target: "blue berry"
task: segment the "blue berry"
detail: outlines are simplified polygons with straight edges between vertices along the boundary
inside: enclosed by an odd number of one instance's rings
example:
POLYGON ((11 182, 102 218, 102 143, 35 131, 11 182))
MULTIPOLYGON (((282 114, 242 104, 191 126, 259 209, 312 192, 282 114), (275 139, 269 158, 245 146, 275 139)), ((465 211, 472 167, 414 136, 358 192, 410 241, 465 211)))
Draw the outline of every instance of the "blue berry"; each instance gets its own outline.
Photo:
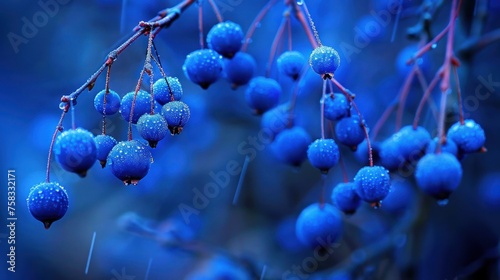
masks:
POLYGON ((306 62, 306 58, 299 52, 295 51, 287 51, 280 55, 277 60, 277 67, 280 73, 285 75, 293 79, 293 80, 297 80, 306 62))
POLYGON ((68 196, 65 189, 57 183, 51 182, 43 182, 31 188, 27 200, 27 205, 30 212, 34 218, 40 221, 44 224, 45 229, 48 229, 54 221, 61 219, 67 211, 68 207, 68 196))
POLYGON ((443 200, 447 200, 450 195, 458 186, 462 177, 462 168, 456 157, 448 153, 440 153, 438 154, 427 154, 419 161, 416 167, 415 176, 417 184, 422 191, 438 199, 438 201, 443 200))
POLYGON ((102 134, 97 136, 94 139, 96 146, 96 156, 97 160, 99 160, 102 167, 103 169, 106 165, 108 155, 111 150, 117 143, 117 141, 111 136, 102 134))
POLYGON ((252 56, 247 53, 243 52, 237 52, 234 57, 225 60, 224 70, 226 75, 227 80, 232 84, 233 90, 239 86, 246 85, 253 77, 256 70, 256 61, 252 56))
POLYGON ((222 74, 223 70, 224 63, 222 57, 218 53, 213 50, 209 49, 203 49, 192 52, 186 56, 186 59, 183 65, 183 70, 187 78, 193 82, 199 85, 204 89, 206 89, 220 78, 222 74))
POLYGON ((320 75, 324 78, 333 77, 334 73, 338 68, 340 64, 340 57, 338 53, 334 48, 326 46, 320 46, 312 51, 309 59, 309 63, 314 71, 315 72, 320 75))
MULTIPOLYGON (((139 118, 143 115, 151 112, 151 104, 152 100, 151 95, 147 92, 142 90, 138 90, 136 97, 135 102, 132 119, 132 124, 136 124, 139 118)), ((130 122, 130 115, 135 94, 135 92, 130 92, 123 96, 121 103, 120 112, 123 118, 126 122, 130 122)))
POLYGON ((461 152, 465 153, 471 153, 480 151, 483 147, 485 142, 485 135, 484 131, 481 126, 471 119, 466 119, 462 125, 459 121, 450 127, 447 133, 447 137, 455 142, 461 152))
POLYGON ((361 124, 358 116, 347 117, 342 119, 336 124, 335 131, 337 138, 338 142, 352 148, 355 151, 357 147, 365 138, 365 136, 363 128, 361 124))
POLYGON ((390 178, 388 170, 381 166, 365 166, 358 171, 354 178, 355 185, 357 194, 359 195, 361 199, 375 206, 379 206, 381 201, 387 196, 390 190, 391 186, 390 178))
POLYGON ((418 159, 427 146, 431 139, 429 132, 425 129, 419 126, 415 129, 411 126, 406 126, 401 128, 396 137, 400 138, 398 142, 399 146, 400 154, 405 160, 414 160, 418 159))
MULTIPOLYGON (((401 50, 398 55, 396 61, 396 67, 401 77, 407 77, 412 69, 413 65, 407 65, 407 61, 415 55, 419 48, 418 45, 410 45, 401 50)), ((430 68, 430 61, 425 55, 414 61, 425 74, 430 68)))
MULTIPOLYGON (((441 152, 446 152, 451 154, 455 156, 458 156, 458 148, 454 141, 450 139, 447 139, 445 143, 441 145, 441 152)), ((430 141, 426 149, 426 154, 433 153, 435 153, 439 139, 436 137, 431 141, 430 141)))
POLYGON ((184 126, 190 119, 190 110, 187 104, 181 101, 174 101, 168 103, 163 106, 162 110, 162 114, 166 121, 169 129, 172 135, 181 133, 184 126))
POLYGON ((361 200, 355 190, 355 184, 351 182, 346 183, 341 183, 337 184, 333 190, 331 197, 334 205, 340 210, 347 214, 353 214, 357 210, 361 203, 361 200))
POLYGON ((117 178, 123 181, 125 185, 133 184, 136 185, 140 180, 146 176, 150 168, 152 157, 150 150, 147 146, 136 140, 132 140, 128 141, 123 141, 116 144, 110 152, 107 159, 112 172, 117 178))
POLYGON ((278 105, 280 96, 282 91, 281 87, 277 81, 273 79, 260 76, 254 78, 250 81, 249 85, 246 90, 245 96, 247 103, 251 108, 255 110, 257 114, 261 114, 278 105))
POLYGON ((324 246, 325 244, 330 245, 335 242, 340 238, 342 231, 342 220, 340 212, 333 206, 327 203, 324 204, 314 203, 303 209, 298 218, 296 224, 296 234, 298 238, 303 244, 311 247, 324 246))
POLYGON ((242 45, 244 35, 240 25, 230 21, 224 21, 226 22, 221 22, 213 26, 210 30, 207 35, 207 43, 210 49, 214 50, 221 55, 227 58, 232 58, 240 49, 242 45))
POLYGON ((90 169, 96 160, 96 145, 92 133, 82 128, 77 128, 64 131, 57 137, 54 147, 55 158, 62 168, 66 170, 77 174, 82 177, 85 177, 88 169, 90 169))
POLYGON ((150 147, 155 148, 158 142, 166 136, 168 132, 168 127, 167 122, 163 116, 159 114, 143 114, 139 119, 137 123, 137 129, 142 138, 148 141, 150 147))
POLYGON ((396 180, 392 180, 391 185, 391 190, 387 196, 382 201, 382 205, 381 209, 389 213, 397 215, 402 213, 411 208, 412 204, 415 200, 416 196, 415 192, 410 184, 407 180, 398 179, 396 180))
POLYGON ((275 139, 275 137, 285 129, 293 125, 292 117, 290 113, 289 104, 282 104, 265 112, 262 116, 261 121, 261 128, 271 139, 275 139))
POLYGON ((161 78, 156 81, 153 85, 154 98, 161 106, 171 101, 177 101, 181 100, 183 93, 182 85, 177 77, 167 77, 165 78, 161 78))
POLYGON ((120 104, 121 100, 120 97, 115 91, 111 90, 106 95, 106 90, 103 90, 96 94, 96 95, 94 99, 94 107, 97 111, 98 112, 104 115, 112 115, 118 112, 120 108, 120 104), (104 96, 106 100, 106 106, 104 106, 104 96))
POLYGON ((310 136, 303 128, 299 127, 293 127, 289 129, 286 129, 276 136, 276 138, 272 144, 273 150, 278 159, 285 163, 289 164, 293 166, 299 166, 307 157, 307 151, 308 147, 312 141, 310 136))
POLYGON ((400 149, 400 139, 398 134, 396 133, 381 143, 379 154, 380 160, 380 164, 386 168, 392 171, 397 169, 403 167, 405 163, 405 160, 401 154, 400 149))
POLYGON ((316 139, 309 147, 307 153, 308 158, 312 165, 317 168, 323 173, 327 173, 330 169, 338 163, 340 157, 340 153, 337 145, 333 139, 316 139))
POLYGON ((349 115, 350 105, 347 99, 343 94, 339 93, 331 93, 325 96, 324 103, 324 114, 325 118, 332 121, 336 121, 341 119, 349 115))
MULTIPOLYGON (((368 165, 369 163, 369 158, 368 147, 366 139, 364 139, 357 147, 357 149, 354 154, 355 158, 359 161, 358 162, 364 165, 368 165)), ((380 144, 379 142, 370 141, 372 152, 373 161, 376 162, 379 160, 380 144)))

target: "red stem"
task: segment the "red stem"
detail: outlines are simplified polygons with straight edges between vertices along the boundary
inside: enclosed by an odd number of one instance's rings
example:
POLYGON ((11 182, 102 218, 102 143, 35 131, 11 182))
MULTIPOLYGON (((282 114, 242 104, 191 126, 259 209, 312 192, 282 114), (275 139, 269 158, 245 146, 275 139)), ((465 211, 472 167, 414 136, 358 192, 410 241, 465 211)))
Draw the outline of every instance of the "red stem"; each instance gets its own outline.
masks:
POLYGON ((421 99, 415 115, 413 124, 413 128, 416 129, 418 125, 421 113, 423 109, 423 107, 431 92, 437 84, 440 78, 441 72, 441 68, 436 74, 433 79, 424 93, 424 94, 421 99))
POLYGON ((242 52, 246 52, 248 45, 250 42, 251 38, 257 27, 260 23, 264 17, 269 11, 272 6, 278 1, 276 0, 270 0, 259 12, 251 24, 250 27, 245 36, 241 50, 242 52))
POLYGON ((53 149, 57 135, 59 131, 62 131, 63 127, 62 128, 62 123, 67 112, 67 110, 63 110, 63 111, 60 118, 52 137, 51 143, 49 148, 47 164, 46 173, 46 182, 49 183, 50 183, 50 174, 51 160, 53 149))
POLYGON ((219 22, 223 22, 223 18, 217 6, 213 0, 208 0, 217 18, 219 22))
POLYGON ((292 49, 292 36, 291 21, 290 16, 287 16, 287 21, 288 37, 288 50, 291 51, 292 51, 293 47, 292 49))
POLYGON ((348 183, 349 182, 346 166, 343 160, 343 157, 341 156, 340 155, 339 162, 342 171, 343 177, 343 179, 344 183, 348 183))
POLYGON ((288 17, 284 16, 281 22, 276 34, 272 43, 271 49, 268 62, 266 68, 266 72, 265 76, 269 78, 270 77, 271 67, 273 63, 278 46, 278 45, 282 38, 285 30, 287 18, 288 17))
POLYGON ((140 76, 137 84, 135 90, 130 113, 129 117, 128 136, 128 141, 130 141, 133 139, 132 130, 132 125, 133 115, 135 107, 136 99, 141 86, 145 69, 143 68, 140 73, 140 76))
POLYGON ((291 5, 292 5, 295 17, 297 18, 305 31, 309 41, 314 49, 315 49, 319 46, 317 41, 316 40, 304 15, 304 14, 297 4, 296 1, 290 1, 291 5))
POLYGON ((324 114, 324 110, 325 104, 324 106, 326 95, 326 84, 327 80, 324 80, 323 83, 322 94, 321 98, 320 107, 321 115, 320 113, 321 135, 322 139, 325 139, 325 135, 324 120, 325 119, 324 114))
POLYGON ((459 76, 457 71, 457 67, 453 67, 454 77, 456 82, 457 94, 458 103, 459 111, 459 119, 462 126, 464 123, 464 116, 463 109, 461 92, 460 85, 459 76))
POLYGON ((414 65, 410 73, 406 78, 403 86, 400 91, 399 95, 399 99, 398 108, 396 116, 396 124, 395 128, 396 132, 401 128, 403 115, 404 110, 407 97, 408 96, 411 84, 415 75, 416 70, 415 69, 419 66, 414 65))
POLYGON ((203 8, 201 3, 199 3, 198 8, 198 21, 199 37, 199 41, 201 49, 204 49, 204 43, 203 24, 203 8))

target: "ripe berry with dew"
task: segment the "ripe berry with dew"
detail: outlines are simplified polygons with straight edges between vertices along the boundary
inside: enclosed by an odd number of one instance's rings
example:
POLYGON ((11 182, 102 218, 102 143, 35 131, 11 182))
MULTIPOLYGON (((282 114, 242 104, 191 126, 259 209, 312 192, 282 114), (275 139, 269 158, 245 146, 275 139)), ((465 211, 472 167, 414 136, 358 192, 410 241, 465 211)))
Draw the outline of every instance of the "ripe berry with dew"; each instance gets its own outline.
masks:
POLYGON ((224 63, 221 55, 213 50, 209 49, 200 49, 202 50, 197 50, 187 55, 184 63, 182 68, 187 78, 196 84, 200 85, 203 89, 207 89, 210 85, 217 81, 222 75, 224 63))
POLYGON ((181 133, 185 124, 189 121, 190 117, 190 110, 187 104, 181 101, 174 101, 168 103, 163 106, 162 110, 162 114, 166 121, 169 129, 172 135, 179 134, 181 133))
POLYGON ((68 196, 65 189, 57 183, 51 182, 45 182, 34 186, 30 191, 27 200, 27 205, 30 212, 34 218, 40 221, 44 224, 45 229, 49 229, 52 223, 62 218, 68 210, 68 196))
POLYGON ((337 70, 340 65, 340 57, 338 53, 334 48, 326 46, 319 46, 313 50, 311 54, 309 59, 309 63, 313 70, 318 74, 322 76, 322 78, 327 79, 334 76, 334 72, 337 70))
POLYGON ((151 153, 148 147, 142 143, 136 140, 131 140, 129 141, 123 141, 116 144, 110 152, 107 160, 113 174, 119 179, 123 181, 125 185, 131 184, 136 185, 140 180, 146 176, 150 168, 152 157, 151 153))
POLYGON ((245 85, 252 79, 257 68, 255 59, 247 53, 242 52, 238 52, 230 59, 225 59, 224 71, 226 79, 230 82, 233 89, 235 89, 240 86, 245 85))
POLYGON ((99 160, 102 167, 103 169, 106 165, 108 155, 111 150, 117 143, 117 141, 112 136, 106 135, 100 134, 102 135, 95 136, 94 139, 96 146, 96 156, 97 160, 99 160))
POLYGON ((280 55, 277 60, 277 67, 280 73, 289 77, 293 79, 293 80, 297 80, 306 62, 306 58, 299 52, 295 51, 287 51, 280 55))
POLYGON ((447 137, 455 142, 461 152, 466 153, 471 153, 481 151, 484 145, 486 139, 484 131, 481 126, 471 119, 466 119, 462 125, 459 121, 450 127, 447 133, 447 137))
POLYGON ((347 214, 352 214, 356 212, 361 203, 361 200, 355 190, 355 184, 352 182, 348 182, 346 183, 341 183, 337 184, 333 190, 331 197, 334 205, 340 210, 347 214))
POLYGON ((384 167, 380 166, 365 166, 358 171, 354 178, 355 188, 357 193, 361 199, 369 203, 375 207, 380 207, 380 201, 384 199, 388 194, 391 187, 391 183, 389 173, 384 167))
POLYGON ((221 55, 227 58, 232 58, 240 49, 243 43, 243 39, 244 35, 240 25, 230 21, 224 21, 226 22, 221 22, 213 26, 210 30, 207 35, 207 43, 210 49, 214 50, 221 55))
POLYGON ((333 205, 326 203, 322 204, 318 203, 314 203, 303 209, 296 221, 296 234, 298 238, 303 244, 311 247, 315 247, 321 244, 331 244, 339 239, 341 235, 343 226, 342 223, 341 213, 333 205))
POLYGON ((307 153, 308 158, 312 165, 317 168, 323 173, 326 173, 333 167, 337 164, 340 158, 340 153, 337 145, 333 139, 316 139, 309 147, 307 153))
POLYGON ((54 147, 55 158, 62 168, 70 172, 76 173, 81 177, 85 177, 88 169, 90 169, 96 160, 96 145, 92 133, 82 128, 77 128, 64 131, 57 137, 54 147))
POLYGON ((137 123, 137 129, 142 138, 148 141, 150 147, 155 148, 158 142, 166 136, 168 132, 168 127, 167 122, 163 116, 159 114, 143 114, 139 119, 137 123))
POLYGON ((347 146, 356 151, 358 145, 365 139, 364 131, 362 125, 358 116, 347 117, 342 119, 337 123, 335 127, 335 131, 337 138, 338 142, 347 146))
POLYGON ((427 146, 431 139, 429 132, 425 129, 419 126, 415 129, 411 126, 405 126, 397 133, 399 138, 397 142, 399 146, 400 155, 406 160, 412 160, 420 157, 420 156, 427 146))
POLYGON ((295 166, 299 166, 307 157, 307 151, 308 147, 312 141, 310 136, 303 128, 299 127, 295 127, 288 129, 286 129, 276 136, 276 138, 272 144, 272 149, 277 158, 283 162, 290 165, 295 166))
MULTIPOLYGON (((137 92, 132 118, 132 124, 136 124, 140 117, 145 114, 151 112, 151 96, 148 92, 141 90, 137 92)), ((130 116, 133 102, 134 98, 135 92, 128 92, 122 99, 120 108, 120 112, 123 118, 126 122, 130 122, 130 116)))
MULTIPOLYGON (((458 148, 454 141, 448 138, 447 140, 446 138, 446 142, 441 145, 441 152, 446 152, 451 154, 455 156, 458 156, 458 148)), ((435 153, 438 143, 439 140, 436 136, 435 138, 429 142, 425 152, 426 154, 435 153)))
POLYGON ((415 177, 417 184, 422 191, 436 198, 441 205, 446 204, 451 193, 457 189, 462 177, 462 168, 457 158, 451 154, 447 153, 442 153, 436 154, 428 154, 421 158, 416 166, 415 177))
POLYGON ((279 101, 282 91, 281 87, 277 81, 273 79, 260 76, 252 79, 249 84, 246 90, 245 95, 246 100, 248 105, 259 115, 278 105, 279 101))
POLYGON ((177 77, 168 77, 164 78, 161 78, 156 81, 153 86, 154 97, 157 102, 161 105, 163 105, 171 101, 177 101, 181 100, 183 93, 182 85, 177 77))
POLYGON ((97 111, 103 115, 112 115, 118 112, 120 108, 120 104, 121 100, 120 97, 115 91, 111 90, 106 94, 106 90, 103 90, 96 94, 96 95, 94 99, 94 107, 97 111), (106 104, 104 107, 104 97, 106 100, 106 104))
POLYGON ((325 96, 324 103, 324 114, 325 118, 332 121, 336 121, 341 119, 349 115, 350 105, 347 99, 343 94, 339 93, 330 93, 325 96))

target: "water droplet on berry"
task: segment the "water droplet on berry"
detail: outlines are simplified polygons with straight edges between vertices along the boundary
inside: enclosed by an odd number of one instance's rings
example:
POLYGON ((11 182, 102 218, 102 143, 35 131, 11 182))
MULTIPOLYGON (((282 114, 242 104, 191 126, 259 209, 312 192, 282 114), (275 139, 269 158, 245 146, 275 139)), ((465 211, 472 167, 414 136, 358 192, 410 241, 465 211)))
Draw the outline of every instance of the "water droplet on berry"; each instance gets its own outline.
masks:
POLYGON ((437 44, 435 43, 431 45, 431 48, 434 49, 437 47, 437 44))
POLYGON ((297 5, 303 5, 304 1, 305 0, 298 0, 297 3, 297 5))

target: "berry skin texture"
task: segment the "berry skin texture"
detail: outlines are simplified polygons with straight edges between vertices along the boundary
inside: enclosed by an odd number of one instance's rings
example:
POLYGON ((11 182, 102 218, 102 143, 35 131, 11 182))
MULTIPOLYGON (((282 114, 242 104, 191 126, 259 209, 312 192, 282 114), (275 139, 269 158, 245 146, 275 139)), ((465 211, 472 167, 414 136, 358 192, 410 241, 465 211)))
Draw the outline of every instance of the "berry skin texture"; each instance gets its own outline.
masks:
POLYGON ((94 140, 96 145, 96 157, 98 161, 99 159, 102 168, 106 167, 107 159, 108 155, 111 150, 117 143, 117 141, 112 136, 106 135, 102 135, 102 134, 95 137, 94 136, 94 140))
POLYGON ((187 78, 204 89, 206 89, 212 84, 218 80, 222 75, 224 63, 222 56, 213 50, 209 49, 202 49, 194 51, 187 55, 185 61, 183 65, 183 70, 187 78))
POLYGON ((415 129, 411 126, 406 126, 401 128, 397 135, 400 139, 397 143, 399 144, 400 155, 406 160, 415 160, 419 158, 421 153, 427 146, 431 139, 429 132, 425 129, 419 126, 415 129))
POLYGON ((352 116, 345 118, 341 119, 335 126, 335 131, 337 139, 340 143, 352 148, 355 151, 357 147, 365 138, 364 130, 363 129, 358 116, 352 116))
POLYGON ((273 79, 260 76, 252 79, 249 84, 246 90, 245 97, 247 104, 259 115, 278 105, 279 101, 282 91, 281 87, 277 81, 273 79))
POLYGON ((171 101, 177 101, 181 100, 183 93, 182 85, 177 77, 166 77, 166 80, 163 78, 157 80, 153 85, 154 98, 161 106, 171 101))
POLYGON ((321 244, 331 244, 335 242, 340 238, 343 229, 341 214, 335 207, 330 204, 326 203, 322 205, 318 203, 314 203, 303 209, 298 218, 296 224, 296 234, 299 240, 305 245, 312 247, 321 246, 321 244))
POLYGON ((344 95, 339 93, 334 93, 336 94, 331 93, 325 97, 324 104, 324 112, 325 118, 333 121, 337 121, 349 115, 350 105, 347 99, 344 95))
MULTIPOLYGON (((458 148, 454 141, 450 139, 447 139, 445 143, 441 146, 441 152, 444 152, 449 153, 455 156, 458 156, 458 148)), ((435 153, 439 139, 436 137, 431 141, 430 141, 426 149, 426 154, 435 153)))
POLYGON ((306 58, 299 52, 295 51, 287 51, 280 55, 277 60, 277 67, 280 73, 289 77, 293 79, 293 80, 297 80, 306 62, 306 58))
POLYGON ((210 30, 207 35, 207 43, 209 48, 215 51, 221 55, 227 58, 232 58, 240 49, 242 45, 244 36, 243 32, 240 25, 235 23, 231 21, 224 21, 226 22, 221 22, 213 26, 210 30))
POLYGON ((64 131, 57 137, 54 147, 55 158, 62 168, 70 172, 76 173, 81 177, 85 177, 88 169, 90 169, 96 160, 96 145, 92 133, 82 128, 77 128, 64 131))
POLYGON ((316 73, 320 75, 325 79, 330 78, 328 77, 333 77, 334 73, 340 65, 340 57, 338 53, 334 48, 326 46, 320 46, 313 50, 311 54, 309 59, 309 63, 312 68, 316 73))
POLYGON ((261 121, 261 127, 272 140, 274 140, 276 136, 288 127, 292 126, 292 118, 290 114, 289 105, 287 102, 286 104, 282 104, 265 112, 262 116, 261 121))
POLYGON ((416 167, 415 176, 417 184, 422 191, 434 197, 439 201, 448 199, 449 195, 459 186, 462 176, 462 168, 456 157, 448 153, 441 153, 437 154, 428 154, 421 158, 416 167))
POLYGON ((450 127, 447 133, 447 137, 455 142, 461 152, 466 153, 471 153, 480 151, 483 147, 486 139, 484 131, 481 126, 471 119, 465 120, 463 126, 459 121, 450 127))
POLYGON ((150 168, 152 157, 150 150, 147 146, 136 140, 132 140, 130 141, 123 141, 116 144, 110 152, 107 160, 113 174, 119 179, 123 181, 126 186, 131 184, 136 185, 140 180, 146 176, 150 168))
POLYGON ((49 229, 52 223, 62 218, 68 210, 68 196, 65 189, 57 183, 51 182, 44 182, 35 186, 31 189, 27 199, 27 205, 30 212, 34 218, 40 221, 44 224, 45 229, 49 229))
POLYGON ((333 190, 331 197, 333 203, 338 209, 347 214, 352 214, 356 212, 361 203, 361 200, 355 190, 355 184, 352 182, 345 183, 339 183, 333 190))
MULTIPOLYGON (((136 97, 133 114, 132 119, 132 124, 136 124, 138 120, 143 114, 150 113, 151 109, 151 96, 147 91, 139 90, 136 97)), ((130 115, 134 98, 135 92, 130 92, 123 96, 121 103, 120 112, 123 118, 126 122, 130 122, 130 115)))
POLYGON ((396 170, 404 166, 405 160, 402 156, 399 149, 400 145, 400 138, 396 134, 398 133, 392 135, 381 143, 380 148, 379 157, 380 155, 380 164, 384 167, 391 171, 396 170))
POLYGON ((354 178, 355 186, 356 191, 360 198, 365 201, 374 205, 375 206, 379 206, 381 200, 382 200, 387 196, 390 191, 391 187, 391 183, 389 174, 388 170, 381 166, 365 166, 358 171, 354 178))
POLYGON ((137 123, 137 129, 139 133, 143 139, 147 140, 151 148, 155 148, 158 142, 166 136, 168 132, 168 127, 167 122, 163 116, 159 114, 143 114, 139 119, 137 123))
POLYGON ((309 147, 307 153, 308 158, 311 163, 314 167, 319 169, 322 173, 326 173, 333 167, 338 163, 340 157, 340 153, 337 145, 333 139, 316 139, 309 147))
POLYGON ((118 112, 120 108, 120 104, 121 100, 119 95, 114 91, 110 90, 108 94, 106 94, 106 90, 103 90, 96 94, 96 95, 94 99, 94 107, 97 111, 103 115, 112 115, 118 112), (104 104, 104 98, 106 95, 106 105, 105 107, 104 104))
POLYGON ((287 129, 278 134, 276 138, 272 144, 272 149, 278 159, 287 164, 294 166, 300 166, 303 161, 307 158, 307 151, 308 147, 312 141, 310 136, 303 128, 299 127, 292 127, 294 128, 287 129))
POLYGON ((231 84, 232 88, 235 89, 240 86, 245 85, 252 79, 257 68, 255 59, 247 53, 242 52, 238 52, 230 59, 225 60, 224 70, 226 78, 231 84))
POLYGON ((163 106, 162 110, 162 114, 166 121, 169 129, 172 135, 179 134, 181 133, 185 124, 189 121, 190 117, 190 110, 187 104, 181 101, 174 101, 168 103, 163 106))

